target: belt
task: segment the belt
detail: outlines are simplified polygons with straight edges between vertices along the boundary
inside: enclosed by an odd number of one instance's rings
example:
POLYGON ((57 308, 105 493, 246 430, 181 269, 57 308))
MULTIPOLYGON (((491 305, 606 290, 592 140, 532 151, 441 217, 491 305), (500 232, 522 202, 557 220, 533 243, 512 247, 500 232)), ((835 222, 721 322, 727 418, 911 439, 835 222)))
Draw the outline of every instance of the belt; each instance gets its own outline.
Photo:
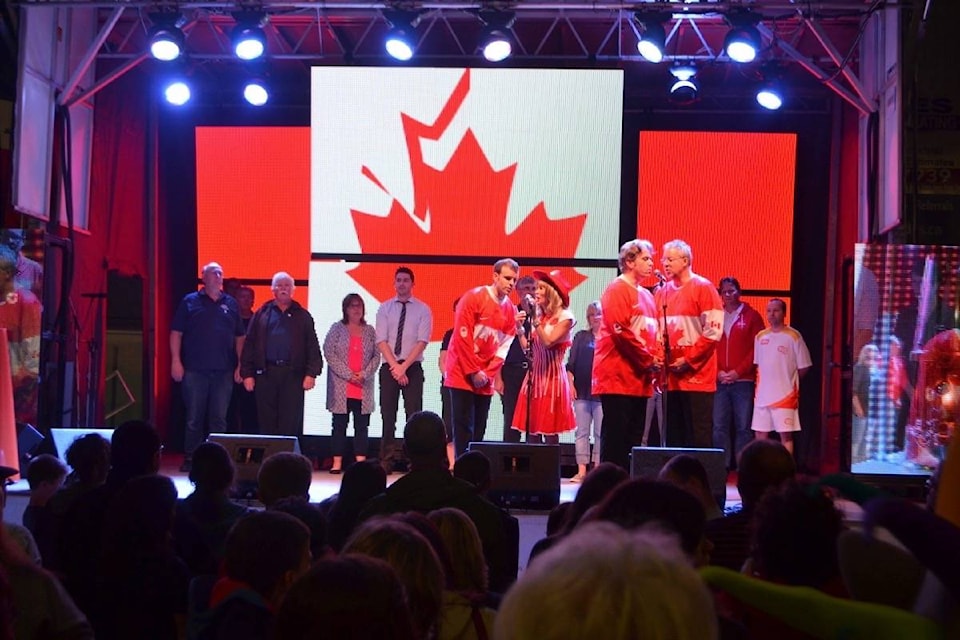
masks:
POLYGON ((510 363, 504 363, 503 367, 514 367, 523 369, 527 369, 529 367, 529 363, 526 361, 522 362, 510 363))
POLYGON ((270 361, 268 360, 266 364, 269 366, 278 367, 283 367, 290 366, 291 362, 287 360, 276 360, 270 361))

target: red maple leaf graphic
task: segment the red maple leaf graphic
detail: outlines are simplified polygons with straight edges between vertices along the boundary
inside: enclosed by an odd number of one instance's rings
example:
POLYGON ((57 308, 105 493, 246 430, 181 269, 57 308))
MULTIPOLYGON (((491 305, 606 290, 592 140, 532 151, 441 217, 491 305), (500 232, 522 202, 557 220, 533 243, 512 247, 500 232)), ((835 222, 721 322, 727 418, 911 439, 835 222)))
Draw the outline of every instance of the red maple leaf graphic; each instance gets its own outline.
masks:
MULTIPOLYGON (((392 253, 430 256, 431 261, 411 265, 417 278, 414 294, 430 306, 434 315, 433 340, 439 340, 445 330, 452 325, 452 309, 455 299, 470 288, 492 282, 492 266, 432 264, 434 256, 488 256, 511 257, 526 255, 573 257, 581 236, 587 213, 559 220, 550 220, 541 200, 512 233, 506 233, 506 217, 517 164, 498 170, 492 167, 473 131, 468 128, 446 166, 438 169, 425 164, 421 149, 421 140, 438 140, 445 132, 470 92, 470 71, 466 69, 433 124, 422 123, 402 113, 401 118, 412 174, 414 205, 412 213, 394 198, 387 216, 350 209, 362 253, 392 253)), ((362 263, 350 271, 352 277, 381 302, 394 296, 393 279, 397 264, 362 263)), ((564 277, 574 289, 587 278, 572 268, 561 268, 564 277)), ((363 165, 361 174, 390 196, 389 190, 369 167, 363 165)), ((532 268, 551 269, 551 265, 521 264, 521 276, 532 268)))

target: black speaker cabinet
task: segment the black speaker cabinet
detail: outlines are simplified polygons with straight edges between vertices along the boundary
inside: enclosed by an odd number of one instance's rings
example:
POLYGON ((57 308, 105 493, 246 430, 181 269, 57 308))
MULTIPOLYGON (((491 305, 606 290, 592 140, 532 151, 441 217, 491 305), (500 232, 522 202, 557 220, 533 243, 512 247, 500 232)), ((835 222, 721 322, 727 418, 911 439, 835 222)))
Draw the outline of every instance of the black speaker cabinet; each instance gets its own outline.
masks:
POLYGON ((262 462, 275 453, 284 452, 301 453, 298 437, 292 436, 245 434, 211 433, 206 440, 221 444, 227 451, 236 466, 235 491, 234 495, 241 498, 252 498, 256 496, 257 476, 262 462))
POLYGON ((726 482, 727 474, 725 454, 724 449, 703 448, 633 447, 631 458, 631 478, 656 477, 668 460, 677 455, 686 454, 698 459, 705 467, 711 491, 719 506, 723 509, 726 499, 726 482))
POLYGON ((472 451, 480 451, 488 457, 491 463, 491 486, 487 497, 500 507, 539 510, 550 510, 560 502, 560 445, 478 442, 471 442, 467 448, 472 451))

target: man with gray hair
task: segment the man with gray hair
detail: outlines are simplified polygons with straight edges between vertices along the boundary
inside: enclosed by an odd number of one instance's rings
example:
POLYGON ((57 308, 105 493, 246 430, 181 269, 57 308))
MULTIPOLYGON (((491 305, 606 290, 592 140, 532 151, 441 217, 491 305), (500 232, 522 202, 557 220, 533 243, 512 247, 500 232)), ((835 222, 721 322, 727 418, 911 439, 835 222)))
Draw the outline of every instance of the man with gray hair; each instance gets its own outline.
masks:
POLYGON ((272 278, 272 289, 274 299, 264 304, 254 315, 249 324, 241 359, 240 373, 246 390, 255 392, 260 433, 276 435, 300 435, 303 426, 304 392, 315 387, 315 378, 321 374, 323 364, 319 343, 312 315, 293 299, 295 284, 293 279, 287 272, 278 272, 272 278))
POLYGON ((185 458, 181 471, 190 471, 193 450, 204 440, 204 418, 210 431, 226 431, 226 417, 234 381, 239 381, 238 357, 244 345, 244 332, 237 301, 223 291, 223 269, 218 263, 212 262, 203 267, 201 274, 203 286, 200 290, 186 295, 180 303, 172 321, 169 341, 171 352, 171 375, 174 381, 180 382, 186 413, 184 446, 185 458))

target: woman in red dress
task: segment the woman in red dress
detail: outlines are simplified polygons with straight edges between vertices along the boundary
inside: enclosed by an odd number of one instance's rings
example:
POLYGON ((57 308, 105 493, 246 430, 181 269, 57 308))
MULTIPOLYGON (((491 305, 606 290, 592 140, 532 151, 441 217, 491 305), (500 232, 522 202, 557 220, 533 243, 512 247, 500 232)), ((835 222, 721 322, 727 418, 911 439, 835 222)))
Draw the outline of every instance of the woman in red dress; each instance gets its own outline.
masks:
POLYGON ((557 269, 548 273, 533 270, 532 275, 538 281, 535 298, 535 315, 531 324, 531 336, 525 336, 521 331, 518 336, 525 351, 530 348, 532 355, 532 364, 523 383, 511 427, 522 432, 527 430, 527 413, 529 405, 529 433, 533 436, 541 436, 547 444, 557 444, 559 433, 572 430, 576 425, 572 404, 571 388, 564 366, 564 358, 572 342, 571 335, 575 320, 569 309, 569 285, 557 269))

